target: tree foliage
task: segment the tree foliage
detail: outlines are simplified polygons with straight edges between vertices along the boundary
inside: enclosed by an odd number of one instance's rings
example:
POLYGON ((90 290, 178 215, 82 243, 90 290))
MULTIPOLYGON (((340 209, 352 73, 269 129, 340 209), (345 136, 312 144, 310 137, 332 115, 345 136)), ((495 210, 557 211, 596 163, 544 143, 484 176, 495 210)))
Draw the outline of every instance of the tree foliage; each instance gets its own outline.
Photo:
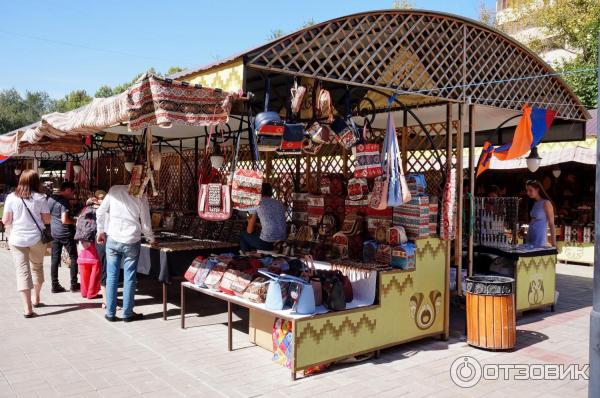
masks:
POLYGON ((394 0, 392 4, 392 8, 395 9, 411 9, 415 8, 415 1, 409 0, 394 0))
POLYGON ((533 50, 540 53, 553 48, 563 49, 574 54, 574 58, 570 60, 564 60, 555 65, 559 71, 571 72, 563 75, 563 77, 586 106, 591 107, 597 106, 597 73, 591 69, 596 69, 598 64, 598 35, 600 31, 600 0, 554 0, 539 7, 539 1, 533 0, 514 0, 512 4, 516 17, 527 25, 540 27, 543 33, 541 37, 534 38, 527 44, 533 50))
POLYGON ((23 97, 14 89, 0 91, 0 135, 40 120, 42 115, 51 111, 54 106, 54 102, 47 93, 40 91, 31 92, 27 91, 23 97))
POLYGON ((93 98, 87 94, 86 90, 73 90, 63 98, 56 101, 55 103, 54 110, 58 112, 66 112, 78 108, 87 104, 91 102, 93 98))

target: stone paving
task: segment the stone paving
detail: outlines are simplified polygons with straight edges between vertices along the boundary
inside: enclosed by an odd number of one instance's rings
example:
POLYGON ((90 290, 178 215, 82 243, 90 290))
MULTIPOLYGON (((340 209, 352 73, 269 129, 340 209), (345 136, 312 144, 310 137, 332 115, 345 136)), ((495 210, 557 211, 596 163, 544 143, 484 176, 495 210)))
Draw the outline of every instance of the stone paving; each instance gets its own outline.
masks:
MULTIPOLYGON (((247 333, 247 311, 236 310, 233 352, 227 352, 225 305, 190 292, 188 297, 189 317, 186 330, 179 329, 178 288, 170 288, 169 320, 161 320, 160 286, 152 279, 142 279, 139 285, 137 311, 147 315, 143 321, 131 323, 109 323, 104 320, 99 300, 86 300, 73 293, 51 295, 48 283, 44 287, 42 300, 47 306, 36 311, 41 316, 25 320, 21 314, 22 308, 15 286, 13 265, 8 252, 0 249, 0 348, 0 397, 177 397, 324 396, 369 397, 504 397, 513 395, 521 397, 587 397, 587 382, 582 380, 540 381, 484 380, 471 388, 459 388, 450 379, 450 366, 458 358, 467 354, 483 364, 584 364, 588 362, 589 317, 592 291, 591 268, 558 265, 557 283, 560 296, 555 313, 540 311, 530 313, 518 320, 518 349, 505 353, 479 350, 466 345, 460 331, 455 331, 448 343, 430 339, 385 350, 379 358, 351 365, 336 365, 326 372, 292 382, 288 370, 271 362, 271 354, 249 343, 247 333)), ((68 281, 68 269, 61 269, 61 280, 68 281)), ((455 320, 454 324, 458 329, 462 322, 455 320)))

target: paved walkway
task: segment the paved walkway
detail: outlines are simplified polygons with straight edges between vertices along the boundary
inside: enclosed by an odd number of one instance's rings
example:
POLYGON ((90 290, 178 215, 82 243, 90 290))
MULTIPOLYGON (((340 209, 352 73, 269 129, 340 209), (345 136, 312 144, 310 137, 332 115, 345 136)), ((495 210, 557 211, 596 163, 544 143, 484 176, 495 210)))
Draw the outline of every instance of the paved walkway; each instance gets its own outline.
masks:
MULTIPOLYGON (((465 397, 587 397, 587 381, 483 381, 471 388, 461 389, 451 382, 449 370, 453 361, 464 355, 472 356, 484 364, 584 364, 588 362, 588 341, 591 294, 591 268, 560 266, 557 280, 560 296, 556 314, 545 311, 532 313, 519 320, 518 348, 515 352, 500 353, 478 350, 466 345, 458 332, 447 342, 429 340, 385 350, 379 359, 351 365, 337 365, 327 372, 291 382, 288 370, 271 362, 271 354, 248 343, 246 313, 239 310, 234 335, 235 352, 227 353, 225 307, 217 301, 204 302, 201 308, 192 303, 194 295, 189 294, 190 312, 201 311, 204 317, 190 316, 187 330, 180 330, 177 307, 171 304, 168 321, 161 320, 160 287, 150 279, 140 281, 137 310, 146 314, 145 320, 128 324, 105 322, 99 300, 88 301, 73 293, 50 295, 48 285, 44 285, 43 300, 48 306, 40 309, 38 318, 25 320, 21 315, 22 307, 15 289, 13 265, 8 252, 0 251, 0 397, 105 397, 138 396, 150 397, 281 396, 313 396, 465 397)), ((177 288, 170 291, 172 303, 177 302, 177 288)), ((62 268, 61 279, 66 283, 68 270, 62 268)))

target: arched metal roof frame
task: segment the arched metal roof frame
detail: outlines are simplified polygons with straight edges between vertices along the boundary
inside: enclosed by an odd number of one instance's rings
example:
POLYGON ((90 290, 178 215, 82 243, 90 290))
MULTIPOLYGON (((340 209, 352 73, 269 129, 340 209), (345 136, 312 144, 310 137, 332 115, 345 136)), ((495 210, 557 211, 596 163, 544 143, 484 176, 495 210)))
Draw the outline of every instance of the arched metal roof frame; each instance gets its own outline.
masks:
POLYGON ((366 88, 391 93, 397 91, 412 97, 416 94, 423 96, 422 105, 443 101, 464 102, 470 97, 472 103, 519 111, 525 102, 542 107, 551 107, 557 111, 557 117, 568 120, 585 120, 590 117, 585 108, 563 79, 556 75, 554 70, 532 51, 503 33, 473 20, 455 15, 422 10, 382 10, 355 14, 326 21, 282 37, 243 55, 245 67, 280 74, 314 78, 322 81, 366 88))

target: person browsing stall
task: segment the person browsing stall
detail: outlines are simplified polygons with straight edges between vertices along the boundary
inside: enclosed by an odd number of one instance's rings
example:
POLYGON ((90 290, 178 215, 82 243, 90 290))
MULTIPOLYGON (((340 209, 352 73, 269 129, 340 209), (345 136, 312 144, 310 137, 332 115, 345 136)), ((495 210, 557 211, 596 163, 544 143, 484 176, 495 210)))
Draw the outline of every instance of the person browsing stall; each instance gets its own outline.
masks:
POLYGON ((24 309, 24 318, 32 318, 35 314, 32 308, 42 306, 40 295, 44 280, 43 261, 47 246, 42 240, 42 231, 50 221, 50 213, 46 199, 43 195, 39 193, 40 187, 39 174, 32 170, 26 170, 21 173, 18 185, 15 192, 8 195, 6 199, 2 221, 9 231, 8 242, 15 266, 16 273, 17 289, 20 293, 24 309))
POLYGON ((272 250, 274 243, 287 240, 287 227, 285 217, 285 206, 279 201, 272 198, 273 192, 271 184, 267 183, 262 183, 262 198, 258 209, 249 211, 250 215, 246 232, 242 232, 240 236, 240 250, 243 252, 248 252, 256 250, 272 250), (260 235, 256 230, 257 217, 260 221, 261 229, 260 235))
POLYGON ((554 207, 548 195, 544 189, 541 183, 535 180, 530 180, 526 182, 526 188, 527 196, 534 201, 530 214, 531 220, 529 225, 529 229, 527 234, 526 243, 538 248, 545 247, 556 247, 556 235, 554 219, 554 207), (550 230, 550 243, 548 240, 548 227, 550 230))
POLYGON ((151 244, 155 240, 151 225, 151 219, 148 200, 144 194, 141 198, 130 196, 127 185, 118 185, 111 188, 96 212, 97 236, 97 242, 101 244, 106 243, 107 278, 106 285, 106 319, 111 322, 116 322, 117 295, 120 266, 123 262, 124 275, 123 304, 123 321, 128 322, 142 319, 144 314, 134 313, 135 292, 137 281, 137 267, 140 253, 142 233, 151 244))
POLYGON ((59 192, 48 199, 48 204, 51 215, 51 234, 53 238, 52 244, 51 261, 51 267, 52 293, 61 293, 67 290, 59 283, 59 268, 61 261, 63 247, 67 250, 70 260, 70 287, 72 292, 76 292, 80 290, 80 286, 77 280, 78 278, 77 247, 74 239, 75 231, 75 221, 72 216, 70 202, 75 197, 75 183, 66 181, 61 184, 59 192))

